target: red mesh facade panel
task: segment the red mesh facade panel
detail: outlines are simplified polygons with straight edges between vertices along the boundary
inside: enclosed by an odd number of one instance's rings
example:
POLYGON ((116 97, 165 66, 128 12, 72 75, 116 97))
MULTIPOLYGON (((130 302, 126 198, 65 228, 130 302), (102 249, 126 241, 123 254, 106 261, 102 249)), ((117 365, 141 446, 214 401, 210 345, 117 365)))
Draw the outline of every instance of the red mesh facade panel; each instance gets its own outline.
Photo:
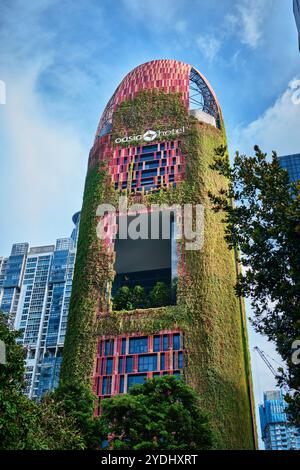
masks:
POLYGON ((97 356, 93 380, 94 393, 99 397, 99 405, 96 410, 96 414, 100 413, 101 400, 106 397, 121 393, 126 393, 134 383, 142 383, 146 379, 166 375, 181 375, 184 363, 183 333, 176 329, 174 330, 165 330, 156 335, 145 335, 137 334, 114 336, 103 336, 99 337, 97 350, 97 356))

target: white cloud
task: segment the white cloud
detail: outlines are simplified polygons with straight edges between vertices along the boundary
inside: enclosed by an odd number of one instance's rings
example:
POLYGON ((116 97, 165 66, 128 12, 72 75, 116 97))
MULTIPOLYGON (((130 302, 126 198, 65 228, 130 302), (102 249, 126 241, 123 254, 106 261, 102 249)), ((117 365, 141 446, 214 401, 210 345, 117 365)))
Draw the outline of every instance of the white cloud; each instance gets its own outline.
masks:
POLYGON ((300 152, 300 134, 299 130, 300 116, 300 79, 294 78, 289 84, 286 90, 262 115, 245 127, 241 126, 235 130, 231 138, 231 150, 238 150, 242 153, 246 153, 253 152, 253 145, 258 144, 263 151, 270 152, 275 149, 279 155, 291 154, 300 152))
POLYGON ((87 71, 79 67, 72 56, 81 54, 83 50, 66 41, 62 44, 57 42, 57 32, 45 25, 45 18, 48 7, 53 7, 58 0, 34 0, 25 6, 19 1, 7 3, 3 10, 3 27, 0 33, 2 79, 6 82, 6 104, 0 108, 0 134, 3 141, 1 156, 2 167, 1 174, 3 183, 0 187, 0 211, 2 220, 6 221, 1 234, 1 253, 7 254, 11 243, 25 240, 33 244, 54 242, 55 238, 68 235, 72 228, 71 217, 73 212, 80 209, 89 147, 83 141, 87 135, 86 118, 81 122, 76 116, 80 114, 79 98, 84 99, 85 90, 95 90, 96 71, 92 80, 87 71), (73 59, 71 63, 59 60, 62 56, 73 59))
POLYGON ((205 35, 207 36, 198 36, 196 40, 196 43, 204 57, 211 61, 214 59, 218 52, 221 46, 221 42, 213 36, 205 35))
POLYGON ((157 30, 164 29, 166 25, 174 27, 178 32, 182 32, 186 29, 183 21, 178 19, 178 13, 182 5, 185 5, 184 1, 180 0, 175 1, 173 0, 123 0, 123 4, 130 14, 135 17, 143 20, 142 26, 157 30))
POLYGON ((272 0, 240 0, 236 6, 234 13, 227 15, 225 19, 230 32, 240 37, 241 42, 253 48, 257 47, 261 40, 263 35, 263 28, 264 28, 266 19, 270 11, 272 4, 272 0))
MULTIPOLYGON (((14 219, 18 218, 20 223, 33 228, 37 222, 37 232, 32 231, 33 236, 37 235, 41 227, 45 224, 51 225, 50 219, 57 220, 57 211, 61 211, 59 219, 67 212, 70 219, 74 207, 74 187, 78 193, 76 198, 80 204, 83 181, 86 168, 86 151, 73 128, 67 124, 50 118, 47 114, 47 110, 36 91, 36 83, 39 72, 39 68, 32 68, 18 78, 14 77, 7 82, 7 102, 3 109, 3 119, 7 142, 6 152, 10 153, 13 172, 11 185, 13 196, 12 200, 14 219), (18 215, 14 212, 18 209, 18 215)), ((7 214, 8 223, 12 215, 7 214)))

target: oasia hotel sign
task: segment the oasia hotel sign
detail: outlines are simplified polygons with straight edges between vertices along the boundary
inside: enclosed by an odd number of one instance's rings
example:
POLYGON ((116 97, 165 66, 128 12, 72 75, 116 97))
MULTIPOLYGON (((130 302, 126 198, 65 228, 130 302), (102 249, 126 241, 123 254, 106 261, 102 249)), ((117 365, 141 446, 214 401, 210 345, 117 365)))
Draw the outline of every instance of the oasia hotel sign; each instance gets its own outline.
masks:
POLYGON ((160 140, 161 138, 172 137, 182 134, 185 132, 185 128, 183 125, 181 128, 168 130, 164 131, 160 130, 156 131, 152 130, 148 130, 143 134, 134 135, 116 138, 115 141, 116 144, 123 143, 127 143, 136 142, 140 141, 151 142, 155 140, 160 140))

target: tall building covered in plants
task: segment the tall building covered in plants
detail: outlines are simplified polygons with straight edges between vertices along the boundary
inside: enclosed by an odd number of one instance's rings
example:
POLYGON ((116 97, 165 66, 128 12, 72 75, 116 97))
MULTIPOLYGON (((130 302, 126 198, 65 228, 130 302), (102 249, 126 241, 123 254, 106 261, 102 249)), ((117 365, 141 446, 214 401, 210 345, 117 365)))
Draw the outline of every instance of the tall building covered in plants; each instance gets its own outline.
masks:
POLYGON ((79 232, 78 247, 61 377, 62 383, 76 381, 90 384, 97 398, 96 414, 101 413, 101 402, 107 397, 128 391, 132 385, 153 377, 169 374, 181 377, 198 392, 201 403, 211 414, 220 448, 252 449, 255 445, 255 431, 250 370, 243 302, 235 296, 234 289, 238 268, 233 250, 229 251, 225 242, 222 216, 212 211, 208 192, 225 186, 227 182, 210 168, 214 158, 214 148, 227 144, 220 106, 214 92, 205 77, 192 66, 175 60, 156 60, 138 66, 124 78, 109 101, 101 117, 89 158, 79 232), (187 223, 172 207, 194 207, 190 220, 195 229, 197 207, 203 208, 198 249, 192 249, 186 239, 179 237, 187 223), (149 236, 130 237, 130 224, 141 215, 149 236), (153 238, 151 229, 155 216, 168 221, 165 229, 160 228, 153 238), (103 204, 109 204, 108 210, 101 210, 103 204), (103 229, 104 236, 99 236, 99 226, 103 229), (114 213, 109 207, 118 209, 114 213))

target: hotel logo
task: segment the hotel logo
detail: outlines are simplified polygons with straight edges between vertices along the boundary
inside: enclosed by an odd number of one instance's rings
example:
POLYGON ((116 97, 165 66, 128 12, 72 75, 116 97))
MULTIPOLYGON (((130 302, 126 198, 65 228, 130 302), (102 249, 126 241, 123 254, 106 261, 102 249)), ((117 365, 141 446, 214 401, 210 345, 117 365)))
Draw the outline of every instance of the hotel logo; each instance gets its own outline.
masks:
POLYGON ((127 136, 116 138, 115 141, 116 144, 125 143, 131 143, 140 141, 151 142, 155 140, 160 140, 160 138, 172 137, 177 136, 184 133, 185 132, 185 128, 183 125, 181 128, 168 130, 164 131, 158 130, 160 131, 155 131, 150 129, 148 130, 143 134, 127 136))

